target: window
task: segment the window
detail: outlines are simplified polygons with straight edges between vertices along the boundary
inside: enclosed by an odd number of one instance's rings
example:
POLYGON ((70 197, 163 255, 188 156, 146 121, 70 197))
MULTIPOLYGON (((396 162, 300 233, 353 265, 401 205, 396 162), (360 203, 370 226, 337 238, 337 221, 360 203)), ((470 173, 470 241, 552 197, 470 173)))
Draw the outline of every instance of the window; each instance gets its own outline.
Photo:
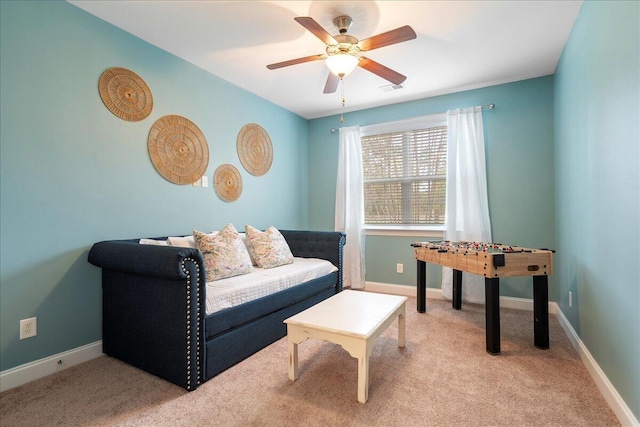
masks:
POLYGON ((361 134, 364 187, 364 204, 365 228, 383 230, 440 230, 444 229, 445 211, 447 131, 445 114, 437 114, 397 122, 361 127, 361 134))

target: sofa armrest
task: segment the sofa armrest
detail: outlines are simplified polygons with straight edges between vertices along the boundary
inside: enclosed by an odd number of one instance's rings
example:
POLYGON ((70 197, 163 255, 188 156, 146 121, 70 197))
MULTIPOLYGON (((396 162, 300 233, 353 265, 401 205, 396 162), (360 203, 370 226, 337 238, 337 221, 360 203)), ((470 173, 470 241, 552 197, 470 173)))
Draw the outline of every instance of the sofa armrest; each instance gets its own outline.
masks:
POLYGON ((201 252, 194 249, 163 246, 142 245, 136 240, 126 241, 107 241, 94 244, 89 253, 88 261, 92 264, 102 268, 103 308, 103 352, 176 384, 188 390, 194 390, 204 379, 204 320, 206 301, 206 281, 201 252))
POLYGON ((202 267, 203 263, 202 254, 197 249, 180 247, 147 245, 139 244, 137 240, 115 240, 95 243, 89 251, 88 260, 93 265, 106 269, 153 277, 181 280, 186 278, 186 274, 182 266, 183 261, 190 258, 202 267))

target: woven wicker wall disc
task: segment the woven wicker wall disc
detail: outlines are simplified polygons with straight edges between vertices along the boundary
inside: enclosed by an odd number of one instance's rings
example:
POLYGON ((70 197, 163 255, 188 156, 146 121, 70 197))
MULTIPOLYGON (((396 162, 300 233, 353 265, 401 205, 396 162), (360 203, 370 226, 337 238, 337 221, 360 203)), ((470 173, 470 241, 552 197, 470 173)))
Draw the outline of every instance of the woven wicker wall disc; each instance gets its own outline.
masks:
POLYGON ((104 104, 113 114, 122 119, 128 121, 139 121, 147 117, 151 113, 153 106, 153 100, 151 92, 149 88, 142 78, 132 71, 122 68, 115 67, 107 70, 102 74, 99 80, 99 93, 104 104))
POLYGON ((237 137, 237 151, 240 161, 246 170, 251 174, 255 176, 261 176, 268 172, 272 164, 273 158, 273 149, 271 140, 267 132, 260 126, 254 123, 249 123, 242 127, 237 137))
POLYGON ((214 188, 219 197, 223 200, 229 202, 237 200, 241 195, 243 187, 242 178, 237 168, 229 164, 222 164, 214 171, 214 188))
POLYGON ((182 185, 191 184, 203 176, 207 169, 209 162, 209 150, 207 142, 201 130, 187 118, 176 115, 168 115, 160 118, 153 124, 148 137, 148 149, 151 160, 158 173, 170 182, 182 185))

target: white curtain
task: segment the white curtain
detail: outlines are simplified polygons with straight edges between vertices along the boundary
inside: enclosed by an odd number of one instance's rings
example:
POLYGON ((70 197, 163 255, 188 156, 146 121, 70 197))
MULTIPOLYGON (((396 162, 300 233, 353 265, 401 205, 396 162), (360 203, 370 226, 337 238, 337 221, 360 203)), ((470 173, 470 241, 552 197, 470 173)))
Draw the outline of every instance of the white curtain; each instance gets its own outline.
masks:
MULTIPOLYGON (((478 106, 473 108, 451 110, 447 111, 448 140, 447 149, 445 240, 456 241, 491 242, 491 228, 488 205, 482 112, 482 108, 478 106)), ((475 303, 484 303, 484 277, 463 273, 462 290, 462 300, 475 303)), ((452 299, 452 268, 443 268, 442 281, 442 294, 447 298, 452 299)))
POLYGON ((344 249, 344 286, 353 289, 363 289, 365 285, 365 270, 364 231, 363 227, 364 221, 364 208, 362 160, 360 130, 358 126, 339 128, 339 154, 336 193, 335 230, 346 233, 346 243, 344 249))

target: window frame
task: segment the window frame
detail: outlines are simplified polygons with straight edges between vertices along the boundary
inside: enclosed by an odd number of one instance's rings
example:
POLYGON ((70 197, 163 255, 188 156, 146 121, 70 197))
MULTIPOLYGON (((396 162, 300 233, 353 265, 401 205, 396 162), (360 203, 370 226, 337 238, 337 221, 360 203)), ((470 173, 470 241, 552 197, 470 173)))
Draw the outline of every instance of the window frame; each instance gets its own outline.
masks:
MULTIPOLYGON (((429 114, 402 120, 368 125, 360 127, 360 132, 361 138, 371 136, 384 134, 410 131, 430 128, 435 127, 447 126, 447 122, 446 113, 429 114)), ((436 237, 441 238, 444 236, 445 224, 420 225, 382 224, 368 224, 364 223, 363 228, 367 235, 386 236, 407 236, 436 237)))

